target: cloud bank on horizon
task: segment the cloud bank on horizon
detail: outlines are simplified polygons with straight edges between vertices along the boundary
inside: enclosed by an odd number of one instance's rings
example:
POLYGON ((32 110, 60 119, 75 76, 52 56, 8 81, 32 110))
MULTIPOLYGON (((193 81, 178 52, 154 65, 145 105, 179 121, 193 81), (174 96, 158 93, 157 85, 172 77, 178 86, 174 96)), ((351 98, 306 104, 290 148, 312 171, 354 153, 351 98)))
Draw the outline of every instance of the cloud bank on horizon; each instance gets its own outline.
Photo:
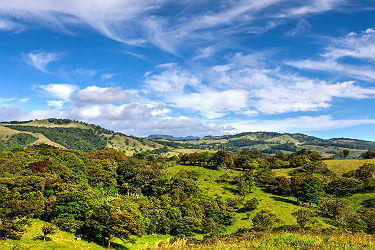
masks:
POLYGON ((16 0, 0 0, 0 65, 1 71, 0 120, 24 120, 54 117, 75 119, 93 123, 132 135, 167 134, 178 136, 197 135, 216 135, 246 131, 303 132, 324 137, 353 137, 374 140, 375 116, 375 1, 333 0, 311 0, 307 1, 287 0, 203 0, 199 1, 143 0, 42 0, 38 1, 16 0))

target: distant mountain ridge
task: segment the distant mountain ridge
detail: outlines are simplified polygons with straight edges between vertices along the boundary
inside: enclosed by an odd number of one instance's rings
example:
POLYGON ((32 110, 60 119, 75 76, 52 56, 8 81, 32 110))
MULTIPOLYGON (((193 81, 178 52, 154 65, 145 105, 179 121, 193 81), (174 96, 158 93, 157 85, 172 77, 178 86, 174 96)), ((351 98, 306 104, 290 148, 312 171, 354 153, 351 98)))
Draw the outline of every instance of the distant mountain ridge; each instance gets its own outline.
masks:
POLYGON ((109 130, 96 125, 67 119, 59 119, 52 118, 43 120, 20 121, 4 122, 0 122, 0 150, 11 149, 37 144, 44 143, 58 147, 65 148, 74 149, 86 152, 93 152, 105 149, 116 149, 124 152, 129 155, 137 153, 153 154, 166 153, 174 155, 187 152, 195 152, 203 150, 215 151, 218 150, 224 150, 230 152, 238 152, 242 150, 257 150, 265 154, 284 153, 294 152, 301 148, 305 148, 317 151, 327 157, 334 157, 339 155, 340 151, 345 149, 350 150, 350 157, 356 157, 366 150, 375 150, 375 142, 363 140, 347 138, 338 138, 324 139, 299 133, 255 132, 245 132, 233 135, 196 137, 192 136, 182 137, 175 137, 171 135, 151 135, 145 138, 130 136, 109 130))

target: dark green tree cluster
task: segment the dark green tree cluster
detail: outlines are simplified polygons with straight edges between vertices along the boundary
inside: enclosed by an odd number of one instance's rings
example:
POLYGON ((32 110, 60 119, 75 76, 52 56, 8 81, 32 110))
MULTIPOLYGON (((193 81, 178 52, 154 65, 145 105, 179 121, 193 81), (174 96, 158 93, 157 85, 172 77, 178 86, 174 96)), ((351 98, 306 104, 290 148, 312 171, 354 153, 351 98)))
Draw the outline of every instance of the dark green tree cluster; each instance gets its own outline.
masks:
POLYGON ((21 133, 13 135, 7 140, 5 141, 0 141, 0 150, 12 150, 16 148, 22 148, 36 141, 38 139, 33 136, 29 134, 24 133, 21 133))

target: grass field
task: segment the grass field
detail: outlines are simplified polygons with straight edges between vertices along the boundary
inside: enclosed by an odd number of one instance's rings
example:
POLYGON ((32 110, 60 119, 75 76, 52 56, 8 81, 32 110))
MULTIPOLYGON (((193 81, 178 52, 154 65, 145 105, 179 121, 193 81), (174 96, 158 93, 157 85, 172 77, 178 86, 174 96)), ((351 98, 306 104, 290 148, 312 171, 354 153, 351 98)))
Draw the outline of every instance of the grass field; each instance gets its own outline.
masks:
POLYGON ((44 241, 36 238, 41 236, 41 227, 49 223, 38 220, 33 220, 31 225, 26 228, 27 232, 23 235, 22 240, 13 240, 9 239, 5 241, 0 241, 0 249, 102 249, 102 247, 94 243, 92 243, 82 240, 76 240, 73 234, 71 234, 58 230, 56 234, 50 236, 50 241, 44 241))
POLYGON ((341 175, 344 173, 346 173, 352 170, 356 170, 357 169, 364 164, 367 163, 375 164, 375 159, 365 159, 361 160, 357 159, 346 159, 342 160, 325 160, 324 163, 326 163, 328 168, 334 172, 339 175, 341 175))

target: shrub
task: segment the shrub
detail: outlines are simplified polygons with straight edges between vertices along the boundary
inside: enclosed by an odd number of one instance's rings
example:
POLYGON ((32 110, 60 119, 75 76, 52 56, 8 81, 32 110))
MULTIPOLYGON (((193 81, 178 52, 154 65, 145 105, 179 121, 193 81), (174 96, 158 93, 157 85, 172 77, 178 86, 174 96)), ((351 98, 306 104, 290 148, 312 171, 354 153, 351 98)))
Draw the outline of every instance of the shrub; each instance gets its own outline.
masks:
POLYGON ((291 182, 289 178, 282 176, 278 176, 272 180, 267 186, 267 188, 271 193, 279 195, 283 195, 286 196, 291 194, 291 182))
POLYGON ((295 213, 294 211, 292 214, 296 219, 299 226, 304 230, 306 226, 307 223, 311 221, 311 219, 314 215, 314 210, 307 208, 300 208, 302 209, 298 209, 295 213))
POLYGON ((244 208, 245 211, 252 211, 256 209, 259 204, 259 202, 257 198, 253 198, 249 200, 245 203, 244 208))
POLYGON ((46 226, 42 226, 41 231, 42 229, 43 236, 43 240, 46 241, 48 235, 55 234, 56 232, 56 231, 55 227, 54 227, 50 225, 44 225, 46 226))
POLYGON ((356 193, 363 190, 363 185, 364 185, 362 181, 354 178, 353 178, 340 177, 333 180, 327 185, 326 190, 328 193, 336 195, 346 195, 356 193))
POLYGON ((358 209, 357 212, 362 221, 365 223, 367 231, 372 234, 374 234, 375 232, 375 208, 364 208, 362 207, 358 209))
POLYGON ((253 228, 258 231, 271 231, 273 228, 277 226, 280 221, 280 220, 277 215, 273 212, 269 210, 265 209, 263 209, 260 211, 253 217, 252 222, 253 224, 253 228))
POLYGON ((361 154, 361 156, 365 159, 371 159, 375 158, 375 151, 367 151, 361 154))

